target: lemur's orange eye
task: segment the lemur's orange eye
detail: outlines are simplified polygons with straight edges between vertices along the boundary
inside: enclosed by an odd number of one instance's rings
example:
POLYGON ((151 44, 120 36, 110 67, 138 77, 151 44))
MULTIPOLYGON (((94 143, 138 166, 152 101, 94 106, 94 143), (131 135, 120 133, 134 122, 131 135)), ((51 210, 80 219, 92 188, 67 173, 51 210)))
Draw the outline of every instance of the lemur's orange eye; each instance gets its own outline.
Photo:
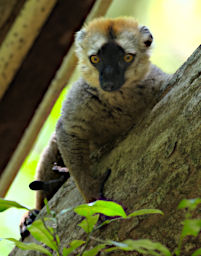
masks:
POLYGON ((124 61, 128 63, 132 62, 134 58, 134 55, 129 53, 127 54, 125 54, 124 57, 124 61))
POLYGON ((96 64, 100 62, 100 58, 96 55, 92 55, 91 57, 90 55, 90 61, 94 64, 96 64))

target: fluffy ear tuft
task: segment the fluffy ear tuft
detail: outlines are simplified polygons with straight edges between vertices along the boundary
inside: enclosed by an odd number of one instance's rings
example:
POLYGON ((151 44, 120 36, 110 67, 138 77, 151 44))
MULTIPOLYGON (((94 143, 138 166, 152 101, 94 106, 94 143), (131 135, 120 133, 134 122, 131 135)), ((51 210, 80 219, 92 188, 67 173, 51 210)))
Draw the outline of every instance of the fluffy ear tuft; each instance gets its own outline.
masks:
POLYGON ((82 47, 82 42, 84 39, 86 35, 86 29, 84 28, 82 29, 75 34, 75 43, 77 47, 82 47))
POLYGON ((147 27, 146 26, 142 26, 140 29, 140 31, 142 38, 142 43, 145 49, 148 49, 151 45, 153 41, 153 37, 151 33, 147 27))

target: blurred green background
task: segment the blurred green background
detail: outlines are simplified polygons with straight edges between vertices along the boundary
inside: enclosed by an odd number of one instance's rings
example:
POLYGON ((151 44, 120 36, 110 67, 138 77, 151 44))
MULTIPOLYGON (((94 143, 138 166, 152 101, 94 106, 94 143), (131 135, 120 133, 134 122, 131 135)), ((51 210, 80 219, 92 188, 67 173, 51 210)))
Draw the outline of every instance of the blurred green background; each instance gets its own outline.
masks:
MULTIPOLYGON (((201 0, 114 0, 106 16, 108 17, 127 16, 133 16, 138 20, 140 24, 148 26, 154 37, 154 45, 151 58, 153 63, 159 66, 165 71, 172 74, 192 53, 201 43, 201 0)), ((66 93, 66 88, 60 96, 43 128, 40 133, 33 149, 21 168, 5 199, 15 200, 31 208, 34 208, 34 192, 28 188, 28 184, 34 180, 35 169, 42 151, 47 144, 50 136, 54 129, 57 120, 59 116, 63 99, 66 93)), ((19 223, 22 215, 25 211, 21 210, 11 209, 5 212, 0 214, 0 237, 10 237, 19 238, 19 223)), ((0 256, 7 256, 13 247, 11 243, 4 241, 0 241, 0 256)), ((69 83, 70 86, 76 77, 75 74, 69 83)))

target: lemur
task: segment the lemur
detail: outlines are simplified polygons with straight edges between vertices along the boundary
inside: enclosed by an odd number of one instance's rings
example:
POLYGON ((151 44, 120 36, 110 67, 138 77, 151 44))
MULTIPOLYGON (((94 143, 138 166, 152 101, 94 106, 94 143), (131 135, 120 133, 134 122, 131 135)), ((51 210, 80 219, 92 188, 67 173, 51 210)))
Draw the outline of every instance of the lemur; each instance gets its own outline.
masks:
POLYGON ((147 27, 139 25, 135 19, 130 17, 108 18, 102 18, 95 19, 78 32, 75 37, 76 54, 79 61, 78 65, 80 73, 80 79, 74 83, 72 87, 68 93, 63 105, 61 115, 57 123, 55 131, 47 147, 44 152, 37 169, 36 182, 32 184, 32 188, 37 189, 45 189, 37 191, 36 200, 36 209, 40 210, 43 206, 44 197, 50 198, 64 181, 62 177, 59 183, 50 182, 60 175, 52 170, 55 161, 65 173, 67 167, 69 172, 87 203, 100 198, 100 192, 102 183, 106 176, 94 178, 92 174, 90 159, 90 155, 94 149, 102 146, 107 143, 114 140, 127 131, 142 118, 143 114, 151 110, 158 100, 162 90, 162 86, 169 76, 154 65, 150 63, 150 50, 153 39, 152 35, 147 27))

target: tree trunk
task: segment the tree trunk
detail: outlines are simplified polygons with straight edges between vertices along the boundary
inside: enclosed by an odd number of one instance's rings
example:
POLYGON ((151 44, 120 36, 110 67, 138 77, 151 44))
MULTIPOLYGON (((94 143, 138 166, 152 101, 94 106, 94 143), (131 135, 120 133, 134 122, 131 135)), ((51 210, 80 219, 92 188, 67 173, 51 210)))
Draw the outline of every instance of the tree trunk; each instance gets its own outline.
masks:
MULTIPOLYGON (((154 215, 149 215, 128 220, 114 222, 95 234, 96 237, 121 241, 129 238, 133 239, 148 238, 154 241, 158 241, 164 244, 173 251, 178 241, 182 226, 181 222, 184 216, 184 212, 176 209, 181 199, 200 197, 201 193, 201 158, 200 156, 201 148, 201 45, 180 69, 175 73, 170 81, 166 84, 167 88, 164 94, 148 115, 130 131, 128 135, 115 145, 113 149, 99 160, 96 167, 99 172, 104 172, 107 168, 111 168, 112 172, 105 186, 105 197, 122 204, 128 213, 138 209, 147 208, 156 208, 161 210, 165 213, 164 216, 154 215)), ((60 189, 52 199, 49 204, 57 213, 63 209, 83 203, 83 200, 72 180, 70 179, 60 189)), ((83 231, 77 225, 80 220, 79 216, 71 212, 63 215, 59 216, 59 222, 58 233, 61 239, 62 246, 67 246, 71 240, 83 238, 83 231)), ((187 240, 183 249, 182 255, 191 255, 192 251, 201 246, 200 240, 201 236, 194 238, 190 237, 187 240)), ((24 252, 16 248, 12 255, 41 255, 34 252, 24 252)), ((110 255, 136 255, 133 253, 119 252, 115 252, 110 255)), ((29 236, 24 242, 29 242, 35 240, 29 236)), ((196 212, 194 217, 200 216, 200 212, 196 212)), ((40 213, 45 215, 45 208, 40 213)))

